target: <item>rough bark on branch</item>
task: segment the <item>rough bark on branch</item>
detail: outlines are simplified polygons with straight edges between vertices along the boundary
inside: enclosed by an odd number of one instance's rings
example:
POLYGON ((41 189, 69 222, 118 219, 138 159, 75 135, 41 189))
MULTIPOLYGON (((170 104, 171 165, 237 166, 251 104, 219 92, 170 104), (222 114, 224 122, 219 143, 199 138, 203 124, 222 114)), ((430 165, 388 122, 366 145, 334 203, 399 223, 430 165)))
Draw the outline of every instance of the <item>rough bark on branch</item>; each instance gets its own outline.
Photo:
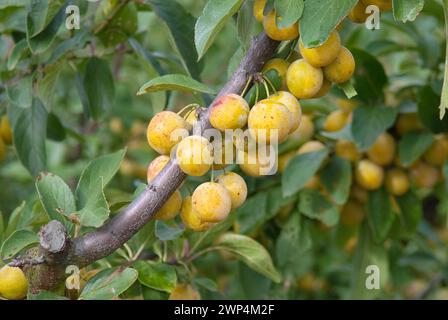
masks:
MULTIPOLYGON (((43 229, 40 251, 47 259, 42 266, 29 266, 27 271, 32 291, 47 290, 56 286, 61 277, 61 273, 67 265, 75 265, 81 268, 111 254, 125 243, 149 221, 184 180, 186 176, 174 162, 170 161, 147 188, 121 213, 110 220, 100 228, 83 236, 74 239, 64 238, 65 231, 61 231, 59 225, 52 222, 43 229), (64 244, 59 243, 63 237, 64 244)), ((226 84, 219 93, 217 97, 230 93, 240 94, 244 88, 250 75, 260 72, 267 60, 271 58, 278 46, 279 42, 270 39, 263 33, 254 38, 248 51, 230 80, 226 84)), ((203 130, 210 128, 208 108, 200 117, 200 123, 203 130)))

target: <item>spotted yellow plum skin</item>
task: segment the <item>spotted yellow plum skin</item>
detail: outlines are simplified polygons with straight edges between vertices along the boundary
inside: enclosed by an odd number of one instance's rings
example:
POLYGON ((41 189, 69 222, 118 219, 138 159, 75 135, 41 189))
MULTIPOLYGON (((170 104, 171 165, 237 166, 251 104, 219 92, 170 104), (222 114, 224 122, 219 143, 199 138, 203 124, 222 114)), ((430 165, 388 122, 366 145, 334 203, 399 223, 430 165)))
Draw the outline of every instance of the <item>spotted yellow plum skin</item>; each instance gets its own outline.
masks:
POLYGON ((361 1, 359 1, 356 5, 350 12, 348 16, 348 19, 353 22, 356 23, 360 24, 365 22, 369 15, 366 12, 366 8, 367 6, 361 1))
POLYGON ((299 37, 299 27, 297 22, 292 25, 285 28, 278 28, 276 22, 276 13, 272 10, 268 15, 264 16, 263 21, 263 26, 265 31, 269 38, 279 41, 293 40, 299 37))
POLYGON ((257 152, 244 152, 242 159, 239 164, 241 170, 247 175, 253 177, 260 177, 273 174, 275 169, 275 165, 276 164, 272 165, 272 160, 269 154, 262 155, 257 152))
POLYGON ((149 183, 158 175, 165 165, 169 162, 170 159, 171 158, 165 155, 160 155, 153 160, 148 167, 147 172, 147 182, 149 183))
POLYGON ((267 0, 255 0, 253 6, 253 14, 255 18, 258 22, 263 22, 264 14, 263 15, 264 10, 267 0))
POLYGON ((245 127, 247 123, 248 116, 250 109, 248 103, 241 96, 234 94, 228 94, 220 97, 215 100, 211 107, 210 114, 210 122, 214 128, 223 131, 227 129, 237 129, 245 127))
POLYGON ((341 139, 336 142, 335 147, 335 154, 341 158, 354 162, 360 160, 361 156, 362 156, 355 143, 351 141, 343 139, 341 139))
POLYGON ((297 152, 298 155, 312 152, 316 152, 325 149, 325 145, 319 141, 313 140, 307 142, 300 147, 297 152))
POLYGON ((328 80, 324 77, 322 85, 318 92, 313 96, 313 99, 316 99, 321 98, 327 95, 330 91, 333 85, 331 81, 328 80))
POLYGON ((282 80, 282 87, 286 89, 286 73, 290 65, 291 64, 287 61, 283 59, 279 58, 273 58, 266 63, 262 70, 263 73, 267 73, 270 70, 275 70, 278 74, 279 76, 282 80))
POLYGON ((293 141, 299 144, 302 144, 310 140, 313 136, 315 131, 315 127, 313 122, 310 116, 306 114, 302 115, 299 127, 295 131, 291 133, 288 139, 289 140, 293 141))
POLYGON ((396 152, 396 143, 392 135, 386 132, 381 134, 367 152, 368 158, 375 163, 382 166, 389 165, 394 161, 396 152))
POLYGON ((404 194, 409 190, 410 186, 410 182, 408 176, 404 170, 396 168, 392 168, 386 172, 386 177, 385 182, 386 188, 391 195, 400 196, 404 194))
POLYGON ((16 267, 5 266, 0 269, 0 296, 6 299, 11 300, 19 300, 25 298, 27 294, 28 288, 28 282, 25 275, 21 269, 16 267))
POLYGON ((345 47, 341 47, 338 55, 332 63, 328 65, 323 68, 324 74, 327 79, 332 82, 338 84, 346 82, 351 79, 354 73, 355 69, 355 60, 351 52, 345 47))
POLYGON ((229 165, 234 163, 235 161, 236 152, 235 147, 232 140, 222 137, 221 141, 213 141, 213 154, 214 160, 212 166, 212 170, 221 170, 229 165))
POLYGON ((288 89, 296 98, 301 99, 311 99, 318 93, 322 86, 324 77, 321 68, 316 68, 311 65, 303 59, 299 59, 292 63, 288 69, 286 76, 286 80, 288 89))
POLYGON ((341 130, 347 125, 349 118, 349 114, 341 110, 337 110, 330 113, 325 120, 323 127, 324 130, 330 132, 336 132, 341 130))
POLYGON ((198 186, 193 193, 192 198, 192 204, 194 209, 199 215, 200 220, 204 222, 218 223, 226 219, 230 212, 232 204, 231 197, 227 189, 217 182, 207 182, 198 186))
POLYGON ((302 115, 301 106, 299 101, 290 93, 286 91, 279 91, 272 95, 267 99, 278 102, 286 106, 290 112, 291 116, 290 117, 290 124, 291 124, 290 128, 289 133, 293 132, 299 127, 302 115))
POLYGON ((192 196, 188 196, 183 199, 180 215, 183 222, 187 228, 197 232, 205 231, 209 229, 215 225, 212 223, 202 221, 198 212, 193 208, 192 203, 192 196))
POLYGON ((268 143, 279 143, 283 142, 287 139, 291 125, 290 118, 291 118, 291 114, 288 108, 281 103, 268 99, 264 99, 255 104, 249 113, 248 124, 249 132, 253 139, 255 139, 258 143, 263 142, 268 143), (277 141, 274 140, 276 136, 277 141))
POLYGON ((228 190, 231 198, 231 204, 233 210, 241 206, 245 201, 247 197, 248 191, 246 183, 244 179, 239 175, 233 172, 229 172, 224 174, 217 177, 216 181, 228 190))
POLYGON ((161 154, 169 155, 171 149, 183 138, 175 133, 187 132, 188 125, 184 119, 175 113, 170 111, 163 111, 156 114, 151 120, 148 126, 147 131, 147 139, 150 146, 156 151, 161 154))
POLYGON ((9 120, 7 116, 8 115, 5 115, 1 117, 0 124, 0 137, 6 145, 8 145, 12 144, 12 130, 10 126, 9 120))
POLYGON ((329 36, 327 40, 321 45, 317 47, 313 48, 307 48, 304 46, 302 41, 299 41, 299 48, 300 52, 306 61, 316 68, 321 67, 327 66, 335 60, 338 55, 341 48, 341 42, 339 34, 337 31, 332 31, 329 36))
POLYGON ((201 297, 198 291, 194 289, 191 285, 187 284, 178 284, 173 290, 170 294, 169 299, 170 300, 201 300, 201 297))
POLYGON ((157 220, 169 220, 174 219, 179 212, 181 208, 182 202, 182 198, 181 194, 177 189, 168 199, 162 207, 157 212, 155 216, 156 221, 157 220))
POLYGON ((362 0, 359 2, 362 2, 365 6, 374 5, 378 7, 381 11, 388 11, 392 10, 392 0, 362 0))
POLYGON ((206 138, 199 136, 193 135, 195 136, 190 136, 182 140, 178 145, 176 151, 176 156, 177 162, 182 171, 187 174, 191 176, 201 176, 207 173, 210 169, 212 165, 213 161, 213 148, 210 142, 206 138))
POLYGON ((375 190, 381 187, 384 179, 384 171, 382 167, 369 160, 364 159, 364 160, 359 161, 356 167, 355 171, 355 175, 356 181, 359 185, 365 189, 370 190, 375 190))

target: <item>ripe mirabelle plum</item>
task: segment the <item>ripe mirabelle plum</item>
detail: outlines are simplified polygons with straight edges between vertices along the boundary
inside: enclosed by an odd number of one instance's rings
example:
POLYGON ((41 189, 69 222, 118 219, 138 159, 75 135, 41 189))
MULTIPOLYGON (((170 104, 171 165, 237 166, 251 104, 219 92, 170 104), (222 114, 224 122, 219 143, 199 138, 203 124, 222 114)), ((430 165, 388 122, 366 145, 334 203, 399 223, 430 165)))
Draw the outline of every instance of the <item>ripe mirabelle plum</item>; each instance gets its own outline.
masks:
POLYGON ((17 300, 25 298, 27 294, 28 288, 28 282, 25 275, 21 269, 16 267, 5 266, 0 269, 0 296, 10 300, 17 300))
POLYGON ((408 176, 404 170, 396 168, 389 170, 386 173, 386 177, 385 184, 387 189, 389 193, 396 196, 400 196, 404 194, 409 190, 410 184, 408 176))
POLYGON ((386 132, 379 136, 373 145, 369 149, 367 152, 368 158, 375 163, 382 166, 388 165, 392 163, 395 157, 396 148, 396 144, 393 136, 386 132))
POLYGON ((148 167, 147 174, 147 180, 149 184, 157 175, 169 161, 170 159, 168 156, 164 155, 160 155, 153 160, 148 167))
POLYGON ((357 145, 353 142, 348 140, 341 139, 336 142, 335 147, 335 154, 340 157, 350 161, 353 162, 360 160, 361 156, 361 154, 356 146, 357 145))
POLYGON ((270 70, 276 70, 279 76, 282 80, 282 87, 286 89, 286 74, 288 67, 289 69, 290 64, 289 62, 283 59, 279 58, 273 58, 266 63, 262 70, 263 73, 267 73, 270 70))
POLYGON ((381 11, 388 11, 392 10, 392 0, 362 0, 359 2, 361 2, 366 6, 372 5, 376 5, 381 11))
MULTIPOLYGON (((299 37, 299 27, 297 22, 285 28, 278 28, 276 21, 276 14, 273 9, 268 15, 264 16, 263 21, 263 26, 265 31, 269 38, 273 39, 278 41, 293 40, 299 37)), ((281 17, 277 18, 281 20, 281 17)))
POLYGON ((178 145, 176 151, 176 158, 179 166, 183 172, 191 176, 201 176, 207 173, 210 169, 212 165, 213 161, 213 148, 210 142, 206 138, 199 136, 194 135, 186 138, 181 141, 178 145))
POLYGON ((1 117, 0 124, 0 137, 3 141, 5 144, 10 145, 12 142, 12 130, 7 116, 5 115, 1 117))
POLYGON ((286 76, 286 80, 288 89, 296 98, 301 99, 309 99, 314 97, 318 93, 322 86, 324 77, 321 68, 316 68, 311 65, 303 59, 299 59, 292 63, 288 69, 286 76))
POLYGON ((302 41, 299 41, 299 46, 300 52, 305 60, 313 66, 316 67, 323 67, 328 65, 334 61, 338 55, 341 48, 341 42, 339 34, 337 31, 332 31, 327 40, 323 44, 318 47, 312 48, 307 48, 303 45, 302 41))
POLYGON ((431 188, 435 186, 439 179, 440 175, 438 169, 422 161, 418 161, 410 167, 410 176, 411 180, 417 187, 424 188, 431 188))
POLYGON ((435 140, 429 149, 425 152, 424 156, 424 160, 430 164, 436 166, 440 166, 444 165, 448 157, 448 141, 446 137, 444 136, 436 136, 435 140))
POLYGON ((363 220, 366 214, 365 213, 364 207, 358 202, 354 200, 349 200, 343 207, 341 210, 340 215, 341 220, 342 224, 350 226, 355 226, 360 224, 363 220))
POLYGON ((215 182, 217 182, 227 189, 230 195, 231 199, 232 209, 235 209, 239 207, 243 204, 247 197, 248 190, 245 181, 241 176, 233 172, 229 172, 224 174, 217 177, 215 182))
POLYGON ((313 121, 309 115, 302 115, 300 123, 298 129, 291 133, 288 139, 297 143, 300 144, 304 143, 312 138, 315 130, 313 121))
POLYGON ((263 15, 264 10, 267 0, 255 0, 253 6, 253 14, 255 18, 258 22, 262 22, 264 17, 264 13, 263 15))
POLYGON ((332 82, 328 80, 324 77, 322 85, 318 92, 313 96, 313 99, 316 99, 321 98, 327 95, 331 89, 333 84, 332 83, 332 82))
POLYGON ((355 7, 351 10, 348 16, 348 19, 355 23, 364 23, 368 17, 369 16, 366 12, 366 7, 367 7, 362 1, 358 1, 358 2, 355 7))
POLYGON ((357 165, 355 170, 355 174, 356 182, 362 187, 368 190, 373 190, 378 189, 382 185, 384 177, 384 173, 383 168, 369 160, 361 160, 357 165))
POLYGON ((213 146, 213 154, 214 160, 212 166, 212 170, 221 170, 230 164, 234 163, 236 152, 235 147, 232 140, 222 137, 222 139, 220 142, 215 140, 212 144, 213 146))
POLYGON ((299 127, 302 115, 301 106, 298 100, 290 93, 286 91, 279 91, 269 96, 268 100, 279 102, 287 107, 291 114, 290 120, 291 126, 289 132, 290 134, 294 131, 299 127))
POLYGON ((206 222, 218 223, 226 219, 230 212, 231 211, 232 203, 231 197, 228 190, 220 184, 215 182, 207 182, 198 186, 193 193, 192 198, 193 209, 197 212, 201 221, 206 222))
POLYGON ((323 70, 325 77, 330 81, 334 83, 338 84, 346 82, 351 79, 354 73, 355 69, 355 61, 353 56, 351 52, 345 47, 341 47, 338 55, 334 61, 330 64, 324 67, 323 70))
MULTIPOLYGON (((276 159, 271 159, 271 152, 266 152, 265 154, 261 154, 255 151, 251 151, 248 153, 244 152, 242 162, 240 159, 239 163, 240 169, 247 175, 253 177, 259 177, 274 174, 275 166, 275 160, 276 159)), ((276 156, 273 154, 273 158, 276 156)))
POLYGON ((210 122, 213 127, 219 130, 223 131, 227 129, 237 129, 245 127, 247 123, 247 120, 250 109, 248 103, 241 96, 234 94, 227 94, 216 99, 214 103, 211 105, 210 116, 210 122))
POLYGON ((178 285, 174 288, 169 297, 169 300, 201 300, 201 297, 198 291, 194 289, 191 285, 187 284, 176 284, 178 285))
POLYGON ((314 141, 309 141, 304 144, 298 149, 297 153, 298 155, 311 152, 315 152, 325 149, 325 145, 319 141, 313 140, 314 141))
POLYGON ((192 196, 188 196, 183 199, 180 215, 183 222, 187 228, 197 232, 205 231, 209 229, 214 226, 214 223, 204 222, 200 219, 200 215, 194 209, 192 205, 192 196))
POLYGON ((399 115, 399 116, 395 126, 396 130, 399 135, 403 135, 408 132, 421 130, 423 127, 422 123, 421 123, 417 113, 406 113, 399 115))
POLYGON ((325 120, 323 127, 324 130, 330 132, 335 132, 339 131, 345 127, 347 125, 349 117, 349 114, 341 110, 337 110, 330 113, 325 120))
POLYGON ((269 99, 264 99, 255 104, 250 111, 248 121, 249 134, 259 143, 264 142, 268 143, 275 142, 279 143, 283 142, 287 139, 291 125, 291 113, 287 107, 283 104, 269 99), (274 141, 274 137, 277 137, 278 141, 274 141))
POLYGON ((182 137, 176 134, 172 134, 177 130, 187 130, 188 125, 186 121, 176 113, 169 111, 162 111, 154 116, 151 120, 148 126, 147 131, 147 139, 150 146, 156 151, 161 154, 169 154, 171 150, 182 138, 182 137))

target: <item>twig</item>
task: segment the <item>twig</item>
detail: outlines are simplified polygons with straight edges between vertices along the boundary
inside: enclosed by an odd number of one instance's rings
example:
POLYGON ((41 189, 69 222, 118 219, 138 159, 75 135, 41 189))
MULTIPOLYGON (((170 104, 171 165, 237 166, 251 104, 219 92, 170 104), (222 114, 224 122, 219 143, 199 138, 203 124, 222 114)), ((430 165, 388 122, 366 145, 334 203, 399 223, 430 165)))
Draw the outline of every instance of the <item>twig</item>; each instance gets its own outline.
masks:
POLYGON ((98 34, 105 29, 108 25, 121 10, 123 7, 127 5, 130 0, 122 0, 113 10, 109 16, 101 23, 96 27, 93 33, 96 35, 98 34))

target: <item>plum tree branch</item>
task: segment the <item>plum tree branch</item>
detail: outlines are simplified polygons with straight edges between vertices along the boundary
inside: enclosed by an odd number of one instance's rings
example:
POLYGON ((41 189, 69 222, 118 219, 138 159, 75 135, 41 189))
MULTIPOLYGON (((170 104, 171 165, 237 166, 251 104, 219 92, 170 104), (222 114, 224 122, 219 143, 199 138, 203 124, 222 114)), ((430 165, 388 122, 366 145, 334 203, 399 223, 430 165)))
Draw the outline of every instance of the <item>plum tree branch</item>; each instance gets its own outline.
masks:
MULTIPOLYGON (((92 263, 111 254, 125 243, 147 223, 153 218, 155 214, 184 180, 186 176, 174 161, 170 161, 147 188, 121 213, 110 220, 98 229, 85 235, 72 239, 68 239, 69 245, 64 247, 64 261, 55 263, 53 268, 46 268, 44 272, 50 272, 61 273, 61 268, 72 264, 82 267, 92 263)), ((250 47, 231 78, 222 89, 217 97, 231 93, 240 94, 244 88, 249 77, 261 70, 267 60, 271 58, 280 43, 271 39, 262 33, 253 39, 250 47)), ((200 115, 199 119, 202 131, 211 127, 209 120, 209 108, 200 115)), ((31 285, 33 291, 38 291, 42 288, 36 287, 43 283, 41 278, 47 276, 53 279, 58 278, 54 275, 33 275, 39 277, 38 281, 34 281, 31 285)), ((46 239, 52 239, 51 235, 46 234, 46 239)), ((40 250, 46 251, 41 245, 40 250)), ((46 246, 52 245, 46 242, 46 246)), ((56 241, 61 238, 55 237, 56 241)))

